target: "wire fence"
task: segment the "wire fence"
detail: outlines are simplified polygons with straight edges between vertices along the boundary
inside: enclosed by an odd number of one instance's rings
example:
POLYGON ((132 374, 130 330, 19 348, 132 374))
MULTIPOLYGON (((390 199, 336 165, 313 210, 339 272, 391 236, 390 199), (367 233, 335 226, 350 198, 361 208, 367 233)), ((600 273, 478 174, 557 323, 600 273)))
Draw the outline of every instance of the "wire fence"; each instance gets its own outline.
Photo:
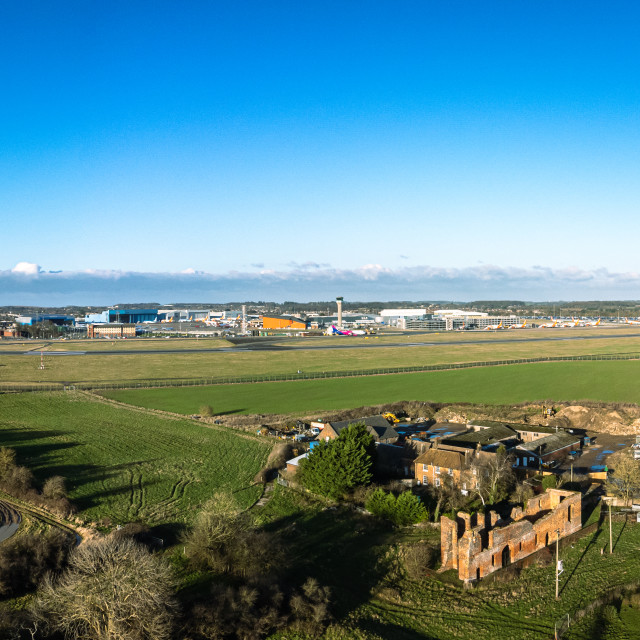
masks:
POLYGON ((0 382, 0 391, 29 392, 44 392, 62 390, 93 390, 91 391, 126 389, 201 386, 240 384, 356 377, 440 371, 522 364, 576 361, 591 361, 640 360, 640 353, 621 353, 619 354, 598 354, 571 356, 552 356, 533 358, 507 359, 458 363, 365 369, 358 370, 303 372, 279 374, 189 378, 123 380, 116 382, 64 382, 31 384, 0 382))

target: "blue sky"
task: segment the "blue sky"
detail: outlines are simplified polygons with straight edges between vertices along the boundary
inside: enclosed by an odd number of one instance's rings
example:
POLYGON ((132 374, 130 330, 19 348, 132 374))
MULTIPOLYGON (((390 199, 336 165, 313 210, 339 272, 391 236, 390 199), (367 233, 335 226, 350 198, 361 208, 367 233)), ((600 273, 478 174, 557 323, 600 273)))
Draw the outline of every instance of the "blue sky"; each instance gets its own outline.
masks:
POLYGON ((0 304, 108 304, 126 300, 316 299, 345 295, 360 299, 639 298, 637 248, 640 189, 640 6, 632 2, 369 2, 18 2, 0 4, 0 216, 0 304))

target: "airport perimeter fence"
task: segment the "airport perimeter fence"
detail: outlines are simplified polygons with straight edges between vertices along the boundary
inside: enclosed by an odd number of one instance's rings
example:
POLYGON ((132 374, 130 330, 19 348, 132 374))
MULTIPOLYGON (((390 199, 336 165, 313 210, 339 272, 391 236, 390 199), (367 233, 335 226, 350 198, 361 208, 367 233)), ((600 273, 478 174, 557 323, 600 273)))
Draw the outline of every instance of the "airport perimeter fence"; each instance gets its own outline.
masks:
POLYGON ((338 371, 304 372, 285 374, 255 375, 200 378, 172 379, 152 379, 112 382, 67 382, 34 384, 8 383, 0 382, 0 391, 29 392, 44 392, 64 390, 88 390, 92 391, 146 388, 180 387, 203 386, 324 379, 441 371, 520 364, 544 363, 572 361, 591 361, 640 360, 640 353, 624 353, 620 354, 597 354, 577 356, 553 356, 533 358, 508 359, 459 363, 447 363, 439 364, 338 371))

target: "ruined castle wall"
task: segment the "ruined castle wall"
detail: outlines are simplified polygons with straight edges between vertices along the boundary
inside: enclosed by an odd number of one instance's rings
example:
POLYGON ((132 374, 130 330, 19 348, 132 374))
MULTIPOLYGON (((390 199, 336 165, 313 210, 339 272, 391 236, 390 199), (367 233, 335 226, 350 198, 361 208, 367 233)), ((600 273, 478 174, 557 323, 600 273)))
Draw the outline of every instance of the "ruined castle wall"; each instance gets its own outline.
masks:
POLYGON ((557 537, 562 538, 581 529, 581 494, 550 489, 544 494, 528 501, 526 509, 516 508, 512 510, 509 524, 501 526, 496 513, 479 514, 474 524, 469 514, 459 513, 456 522, 444 516, 441 521, 441 552, 443 569, 457 568, 460 579, 467 581, 481 578, 554 542, 557 537))

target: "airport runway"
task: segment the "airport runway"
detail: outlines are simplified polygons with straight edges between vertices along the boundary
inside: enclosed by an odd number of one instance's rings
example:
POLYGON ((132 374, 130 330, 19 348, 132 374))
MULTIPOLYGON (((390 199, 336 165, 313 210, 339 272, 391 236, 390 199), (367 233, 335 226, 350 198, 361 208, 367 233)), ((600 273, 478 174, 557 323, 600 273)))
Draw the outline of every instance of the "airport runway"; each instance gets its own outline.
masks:
POLYGON ((160 354, 219 353, 251 351, 329 350, 340 349, 408 348, 442 346, 457 346, 487 344, 497 344, 527 342, 541 342, 587 340, 617 338, 640 338, 640 334, 587 336, 548 335, 532 338, 519 338, 484 340, 424 342, 398 343, 385 343, 349 344, 349 336, 335 337, 336 343, 328 345, 314 346, 310 344, 302 344, 282 345, 265 342, 259 338, 254 342, 241 343, 233 347, 193 349, 176 349, 140 350, 134 349, 122 351, 113 350, 69 351, 4 351, 0 348, 0 355, 29 356, 40 356, 41 352, 48 356, 70 356, 89 355, 110 356, 160 354))

